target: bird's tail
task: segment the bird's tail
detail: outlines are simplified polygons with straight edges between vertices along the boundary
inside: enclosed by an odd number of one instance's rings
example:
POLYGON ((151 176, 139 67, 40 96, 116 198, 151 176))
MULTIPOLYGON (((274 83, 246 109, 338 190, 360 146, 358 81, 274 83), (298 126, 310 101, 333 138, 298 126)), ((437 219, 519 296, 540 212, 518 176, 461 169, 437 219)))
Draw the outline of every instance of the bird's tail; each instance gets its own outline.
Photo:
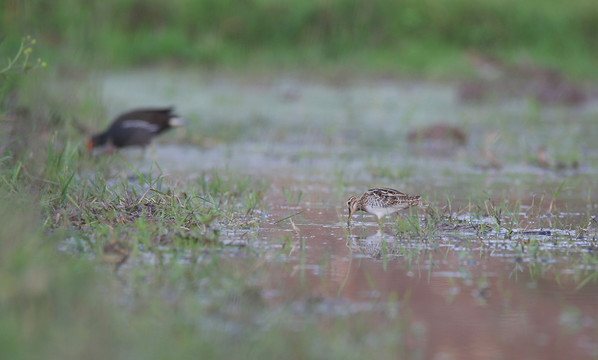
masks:
POLYGON ((169 125, 172 127, 176 127, 185 126, 187 122, 187 120, 183 118, 176 116, 174 116, 169 119, 169 125))

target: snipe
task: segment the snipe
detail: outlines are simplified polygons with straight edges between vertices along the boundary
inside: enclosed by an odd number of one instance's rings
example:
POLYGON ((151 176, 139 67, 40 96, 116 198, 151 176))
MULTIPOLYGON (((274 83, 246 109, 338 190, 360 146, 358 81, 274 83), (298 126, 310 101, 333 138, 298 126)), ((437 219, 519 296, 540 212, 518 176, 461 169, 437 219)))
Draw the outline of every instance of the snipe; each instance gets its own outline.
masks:
POLYGON ((394 189, 380 187, 382 188, 374 188, 370 189, 360 196, 352 196, 347 202, 349 213, 347 224, 349 226, 352 215, 358 211, 364 211, 377 216, 379 225, 381 225, 382 218, 386 215, 395 213, 413 206, 427 206, 428 204, 422 201, 420 195, 412 195, 406 194, 394 189))

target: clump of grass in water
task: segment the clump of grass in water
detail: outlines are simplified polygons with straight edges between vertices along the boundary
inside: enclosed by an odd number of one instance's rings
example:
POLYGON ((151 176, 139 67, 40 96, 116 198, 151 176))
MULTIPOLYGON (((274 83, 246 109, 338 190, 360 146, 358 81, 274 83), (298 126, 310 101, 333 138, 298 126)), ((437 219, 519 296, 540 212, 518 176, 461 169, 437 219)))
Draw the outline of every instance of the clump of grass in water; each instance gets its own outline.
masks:
POLYGON ((282 186, 281 190, 282 194, 286 201, 288 205, 298 205, 302 200, 304 196, 304 192, 300 189, 294 190, 285 186, 282 186))
POLYGON ((67 203, 55 201, 46 221, 49 227, 55 230, 65 226, 76 231, 75 237, 81 238, 93 252, 112 258, 114 251, 122 253, 126 257, 139 255, 141 251, 161 252, 160 247, 166 245, 176 248, 211 247, 221 247, 220 234, 223 229, 251 229, 259 224, 259 218, 252 215, 261 203, 264 191, 264 185, 248 177, 238 178, 230 177, 226 179, 216 173, 210 176, 204 176, 198 182, 199 187, 189 183, 184 190, 169 186, 167 180, 161 175, 155 176, 142 174, 131 168, 138 175, 139 185, 130 184, 127 180, 108 186, 101 174, 96 174, 95 179, 79 183, 77 189, 72 190, 67 203))

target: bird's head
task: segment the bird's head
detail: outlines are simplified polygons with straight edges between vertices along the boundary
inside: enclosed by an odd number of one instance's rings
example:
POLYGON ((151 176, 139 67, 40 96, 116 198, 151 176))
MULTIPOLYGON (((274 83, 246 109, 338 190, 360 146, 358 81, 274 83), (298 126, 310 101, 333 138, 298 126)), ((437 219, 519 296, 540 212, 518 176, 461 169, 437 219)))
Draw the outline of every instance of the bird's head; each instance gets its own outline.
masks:
POLYGON ((354 213, 359 210, 359 198, 355 196, 353 196, 348 199, 347 204, 349 214, 348 215, 347 226, 348 224, 349 227, 351 218, 354 213))
POLYGON ((86 148, 88 152, 91 152, 95 146, 93 138, 89 138, 86 143, 86 148))
POLYGON ((90 152, 95 148, 99 146, 105 145, 108 139, 107 135, 105 134, 98 134, 91 137, 87 140, 86 147, 87 151, 90 152))

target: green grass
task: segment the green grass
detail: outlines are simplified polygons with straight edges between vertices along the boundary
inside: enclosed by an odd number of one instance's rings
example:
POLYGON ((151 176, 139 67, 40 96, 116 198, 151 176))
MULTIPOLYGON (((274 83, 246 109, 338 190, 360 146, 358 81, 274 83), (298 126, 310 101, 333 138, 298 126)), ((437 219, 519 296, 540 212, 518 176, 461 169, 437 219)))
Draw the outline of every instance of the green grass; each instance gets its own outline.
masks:
POLYGON ((282 194, 288 205, 297 205, 301 202, 305 195, 301 189, 294 189, 283 186, 282 185, 281 190, 282 194))
MULTIPOLYGON (((227 64, 234 67, 309 66, 357 69, 441 77, 467 74, 469 70, 462 53, 474 49, 510 62, 527 60, 562 69, 575 77, 596 76, 594 60, 598 52, 597 30, 598 11, 591 1, 581 0, 565 3, 554 0, 536 0, 523 3, 515 0, 499 1, 494 0, 470 1, 431 0, 421 1, 408 0, 389 2, 381 0, 362 2, 351 0, 321 1, 317 0, 263 1, 178 0, 166 3, 157 1, 118 0, 78 2, 70 0, 57 0, 49 7, 41 0, 26 3, 5 1, 0 3, 4 16, 0 29, 7 34, 21 34, 29 32, 43 40, 56 63, 89 61, 102 66, 166 63, 211 66, 227 64)), ((17 45, 14 36, 5 40, 9 48, 17 45)))

